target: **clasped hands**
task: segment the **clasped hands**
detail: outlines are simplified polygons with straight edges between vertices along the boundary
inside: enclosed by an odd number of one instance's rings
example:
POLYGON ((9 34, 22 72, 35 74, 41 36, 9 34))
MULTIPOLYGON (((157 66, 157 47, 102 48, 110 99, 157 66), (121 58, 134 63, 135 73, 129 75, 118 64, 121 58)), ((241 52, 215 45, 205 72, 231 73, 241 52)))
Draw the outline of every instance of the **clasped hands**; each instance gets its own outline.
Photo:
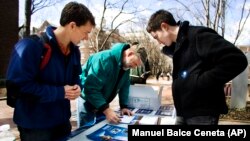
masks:
POLYGON ((79 85, 75 85, 71 86, 70 85, 66 85, 64 86, 65 94, 65 98, 69 100, 73 100, 79 97, 81 93, 81 89, 79 85))

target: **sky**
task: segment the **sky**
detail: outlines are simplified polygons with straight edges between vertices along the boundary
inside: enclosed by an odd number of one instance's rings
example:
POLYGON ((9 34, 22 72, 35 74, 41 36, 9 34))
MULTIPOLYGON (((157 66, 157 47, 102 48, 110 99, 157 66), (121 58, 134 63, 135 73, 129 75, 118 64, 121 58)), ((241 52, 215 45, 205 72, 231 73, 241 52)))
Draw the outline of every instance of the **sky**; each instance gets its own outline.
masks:
MULTIPOLYGON (((165 9, 171 11, 176 19, 177 20, 188 20, 191 24, 196 25, 197 21, 190 13, 185 10, 183 10, 183 6, 179 3, 177 3, 173 0, 129 0, 129 2, 126 6, 126 12, 131 12, 135 10, 141 11, 138 13, 134 14, 124 14, 117 18, 116 22, 114 22, 114 27, 120 23, 125 20, 131 19, 135 22, 126 23, 118 27, 119 31, 123 32, 138 31, 145 30, 146 23, 149 18, 151 14, 160 9, 165 9)), ((59 26, 59 22, 60 16, 61 11, 66 4, 72 0, 62 0, 62 2, 58 3, 53 6, 44 8, 42 10, 38 11, 32 15, 31 23, 31 27, 38 27, 46 20, 55 26, 59 26)), ((235 37, 235 33, 238 28, 239 21, 242 4, 242 0, 228 0, 230 4, 227 10, 226 26, 226 31, 225 38, 232 42, 235 37)), ((97 26, 99 26, 101 16, 103 8, 103 0, 73 0, 75 1, 80 2, 87 6, 94 15, 96 20, 97 26)), ((247 25, 250 25, 250 19, 246 23, 245 28, 237 44, 244 45, 250 45, 249 35, 250 29, 247 25)), ((106 22, 106 26, 109 27, 112 20, 119 11, 119 9, 112 8, 107 10, 105 18, 106 22)), ((19 25, 22 25, 24 21, 24 0, 19 0, 19 25)), ((198 3, 193 3, 187 6, 192 7, 192 13, 197 12, 201 7, 198 3)), ((247 0, 247 7, 250 8, 250 0, 247 0)), ((122 0, 106 0, 112 2, 118 2, 122 0)), ((179 0, 185 4, 186 0, 179 0)), ((193 2, 199 1, 201 0, 193 0, 193 2)))

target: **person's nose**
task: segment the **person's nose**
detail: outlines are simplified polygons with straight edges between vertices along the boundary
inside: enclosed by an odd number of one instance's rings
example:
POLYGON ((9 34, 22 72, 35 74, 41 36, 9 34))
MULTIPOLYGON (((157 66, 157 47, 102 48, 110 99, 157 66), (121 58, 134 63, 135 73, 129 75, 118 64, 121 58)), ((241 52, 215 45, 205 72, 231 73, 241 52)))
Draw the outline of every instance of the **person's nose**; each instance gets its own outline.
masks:
POLYGON ((88 34, 85 34, 83 38, 83 40, 88 40, 89 39, 88 34))

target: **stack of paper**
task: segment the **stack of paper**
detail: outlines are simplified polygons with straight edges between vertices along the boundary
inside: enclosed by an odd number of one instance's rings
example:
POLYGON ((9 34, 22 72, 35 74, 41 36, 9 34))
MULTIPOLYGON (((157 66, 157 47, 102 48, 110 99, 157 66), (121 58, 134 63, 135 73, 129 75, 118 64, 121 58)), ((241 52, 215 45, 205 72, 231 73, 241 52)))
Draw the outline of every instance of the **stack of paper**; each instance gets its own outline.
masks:
POLYGON ((134 116, 129 116, 125 115, 120 118, 121 119, 120 123, 128 124, 132 122, 132 120, 136 117, 134 116))
POLYGON ((161 119, 161 123, 159 124, 164 125, 175 125, 176 118, 175 117, 165 116, 167 117, 162 117, 161 119))
POLYGON ((157 125, 158 119, 158 117, 156 116, 143 116, 141 120, 139 122, 140 125, 157 125))

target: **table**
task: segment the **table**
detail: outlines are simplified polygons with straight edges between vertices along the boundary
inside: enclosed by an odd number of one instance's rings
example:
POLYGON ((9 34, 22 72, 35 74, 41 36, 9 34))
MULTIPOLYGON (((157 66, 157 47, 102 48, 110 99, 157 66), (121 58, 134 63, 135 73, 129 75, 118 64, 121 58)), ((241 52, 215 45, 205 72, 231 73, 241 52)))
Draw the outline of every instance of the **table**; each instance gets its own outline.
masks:
MULTIPOLYGON (((105 120, 102 121, 91 127, 85 130, 84 129, 82 130, 76 129, 78 130, 73 131, 69 137, 66 137, 68 138, 64 140, 66 141, 90 141, 90 139, 88 139, 86 135, 90 134, 91 133, 102 127, 106 124, 107 124, 109 123, 105 120)), ((127 124, 117 124, 117 126, 123 127, 127 127, 129 125, 127 124)))

